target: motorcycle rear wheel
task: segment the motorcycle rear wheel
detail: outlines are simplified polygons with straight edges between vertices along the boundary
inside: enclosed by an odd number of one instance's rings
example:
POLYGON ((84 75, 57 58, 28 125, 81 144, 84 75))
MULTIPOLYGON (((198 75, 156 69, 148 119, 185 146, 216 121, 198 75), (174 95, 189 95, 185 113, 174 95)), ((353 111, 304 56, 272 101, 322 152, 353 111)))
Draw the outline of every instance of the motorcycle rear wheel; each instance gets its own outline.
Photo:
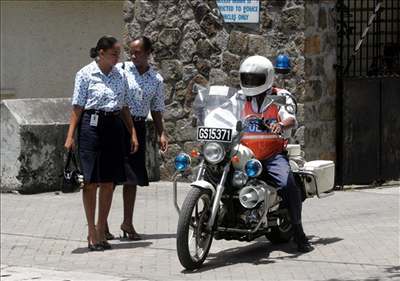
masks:
POLYGON ((200 188, 191 188, 182 205, 177 228, 177 237, 176 241, 177 245, 177 252, 180 263, 187 269, 192 270, 199 268, 204 262, 208 254, 213 238, 213 234, 205 230, 211 211, 211 192, 200 188))
POLYGON ((275 244, 279 244, 289 242, 293 236, 293 228, 288 214, 287 214, 281 218, 281 222, 279 225, 271 227, 271 231, 265 234, 266 238, 272 243, 275 244))

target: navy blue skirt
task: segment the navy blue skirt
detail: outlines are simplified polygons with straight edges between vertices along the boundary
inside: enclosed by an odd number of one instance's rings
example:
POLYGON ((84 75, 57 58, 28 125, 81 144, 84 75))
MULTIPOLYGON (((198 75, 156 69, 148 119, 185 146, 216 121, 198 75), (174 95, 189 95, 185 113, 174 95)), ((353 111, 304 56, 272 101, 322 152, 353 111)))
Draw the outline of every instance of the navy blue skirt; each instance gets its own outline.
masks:
POLYGON ((84 176, 85 182, 90 183, 121 182, 126 180, 124 164, 124 147, 125 143, 124 138, 124 124, 119 116, 107 116, 99 115, 97 126, 90 126, 90 122, 91 114, 85 111, 82 115, 78 129, 78 148, 80 163, 84 176))
POLYGON ((133 154, 130 154, 131 137, 128 131, 125 128, 125 149, 126 157, 125 166, 126 178, 127 178, 125 183, 135 185, 144 186, 148 186, 149 184, 148 176, 146 166, 146 159, 145 155, 146 149, 146 121, 134 121, 134 124, 139 144, 139 148, 137 152, 133 154))

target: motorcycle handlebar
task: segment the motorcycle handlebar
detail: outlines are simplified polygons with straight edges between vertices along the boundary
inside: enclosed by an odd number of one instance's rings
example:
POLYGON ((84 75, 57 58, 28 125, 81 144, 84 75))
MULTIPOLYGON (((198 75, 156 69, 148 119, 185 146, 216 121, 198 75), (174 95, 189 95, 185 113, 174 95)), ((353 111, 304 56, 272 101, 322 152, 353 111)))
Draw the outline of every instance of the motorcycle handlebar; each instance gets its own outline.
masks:
MULTIPOLYGON (((264 126, 260 129, 266 129, 271 130, 270 125, 265 122, 267 121, 263 119, 265 118, 260 118, 258 115, 254 114, 249 114, 243 118, 243 122, 241 122, 240 127, 241 130, 246 127, 247 123, 252 119, 260 121, 261 125, 264 126)), ((282 137, 282 132, 283 134, 282 130, 280 133, 277 133, 278 136, 282 137)), ((239 131, 238 129, 237 131, 239 131)))

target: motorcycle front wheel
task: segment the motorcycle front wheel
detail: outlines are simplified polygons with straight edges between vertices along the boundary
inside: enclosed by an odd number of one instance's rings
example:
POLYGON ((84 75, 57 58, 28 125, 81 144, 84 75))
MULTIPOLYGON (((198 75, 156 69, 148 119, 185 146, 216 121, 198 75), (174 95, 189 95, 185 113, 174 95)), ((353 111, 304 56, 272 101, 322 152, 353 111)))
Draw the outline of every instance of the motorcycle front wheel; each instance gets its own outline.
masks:
POLYGON ((191 188, 182 205, 177 228, 177 252, 179 260, 183 267, 190 270, 197 269, 202 265, 208 254, 213 238, 212 232, 208 232, 206 229, 207 223, 211 213, 211 191, 199 188, 191 188))

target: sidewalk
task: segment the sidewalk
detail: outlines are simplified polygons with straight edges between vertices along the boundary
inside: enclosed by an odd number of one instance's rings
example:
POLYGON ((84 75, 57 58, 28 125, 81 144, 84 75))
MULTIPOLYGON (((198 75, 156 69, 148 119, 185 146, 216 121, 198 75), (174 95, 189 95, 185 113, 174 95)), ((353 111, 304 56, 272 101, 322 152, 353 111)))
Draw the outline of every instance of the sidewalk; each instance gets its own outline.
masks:
MULTIPOLYGON (((127 280, 126 278, 107 275, 93 273, 89 273, 72 271, 61 271, 45 269, 40 269, 29 267, 9 266, 1 265, 1 280, 13 281, 28 280, 55 281, 64 281, 68 280, 81 281, 122 281, 127 280)), ((147 279, 136 279, 139 280, 147 281, 147 279)))
MULTIPOLYGON (((282 280, 370 280, 400 279, 399 240, 399 187, 395 187, 342 191, 325 199, 310 199, 304 203, 304 226, 306 233, 312 237, 312 242, 316 249, 310 253, 300 255, 294 251, 291 245, 272 246, 266 239, 260 238, 252 243, 232 241, 214 241, 209 256, 202 269, 194 273, 184 271, 177 258, 175 242, 176 225, 178 217, 172 202, 172 188, 170 182, 159 182, 147 187, 139 188, 135 216, 135 225, 138 231, 143 234, 144 240, 135 242, 122 239, 111 241, 114 249, 110 251, 88 253, 86 249, 86 226, 80 193, 64 194, 47 193, 34 195, 1 194, 1 280, 113 280, 282 280)), ((122 199, 121 188, 117 188, 109 220, 112 233, 119 235, 119 226, 122 214, 122 199)), ((182 202, 188 187, 185 185, 180 187, 178 196, 182 202)))

